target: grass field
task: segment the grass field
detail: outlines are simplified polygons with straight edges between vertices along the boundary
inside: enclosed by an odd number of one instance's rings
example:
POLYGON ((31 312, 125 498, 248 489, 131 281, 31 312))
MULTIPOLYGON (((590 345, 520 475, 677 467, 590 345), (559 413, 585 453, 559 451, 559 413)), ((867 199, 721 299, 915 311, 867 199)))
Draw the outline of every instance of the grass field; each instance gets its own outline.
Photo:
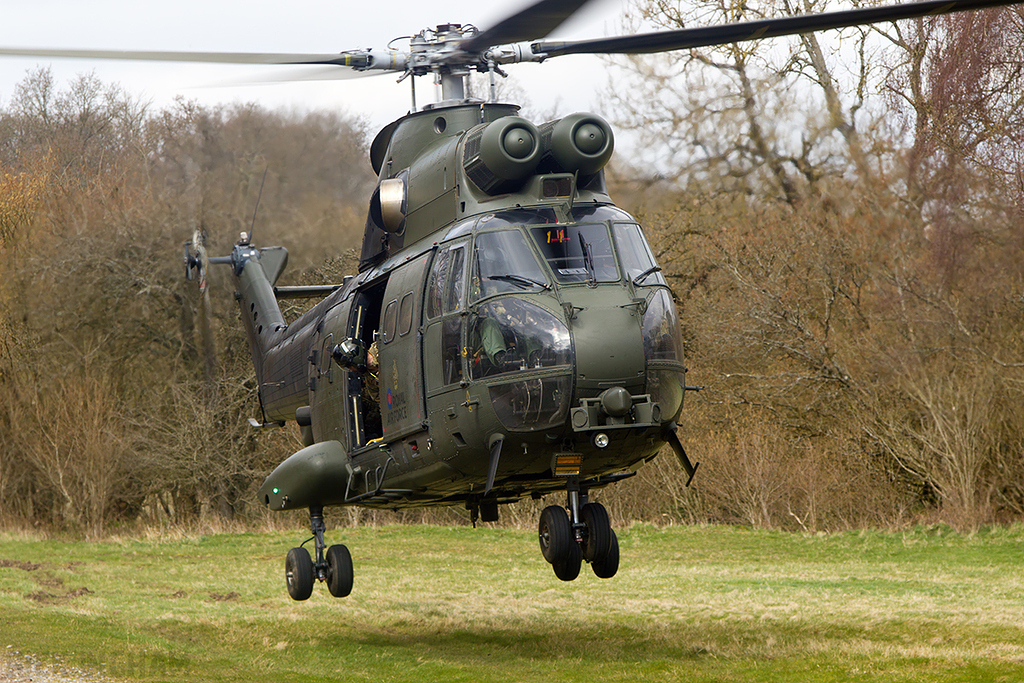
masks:
POLYGON ((295 603, 285 594, 283 557, 302 532, 86 542, 39 541, 16 535, 0 536, 0 646, 131 681, 512 681, 1024 681, 1024 528, 992 529, 966 535, 935 527, 904 532, 855 532, 833 535, 799 535, 721 527, 660 529, 642 525, 619 531, 623 567, 613 580, 598 580, 586 566, 577 582, 560 583, 540 556, 534 533, 513 530, 402 526, 330 531, 327 542, 347 542, 356 561, 354 595, 337 601, 319 584, 309 602, 295 603))

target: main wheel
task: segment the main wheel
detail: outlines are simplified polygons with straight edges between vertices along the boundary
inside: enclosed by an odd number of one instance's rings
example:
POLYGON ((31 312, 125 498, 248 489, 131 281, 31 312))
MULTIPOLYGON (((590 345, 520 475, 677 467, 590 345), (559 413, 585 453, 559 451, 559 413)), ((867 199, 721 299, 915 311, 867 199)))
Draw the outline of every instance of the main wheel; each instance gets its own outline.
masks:
POLYGON ((327 585, 332 596, 340 598, 348 596, 352 591, 354 574, 351 553, 345 545, 331 545, 326 552, 326 560, 328 567, 328 574, 327 585))
POLYGON ((563 560, 553 564, 553 569, 556 576, 563 581, 572 581, 576 579, 580 573, 582 561, 582 552, 579 545, 573 540, 569 549, 568 556, 563 560))
POLYGON ((297 601, 307 600, 312 592, 314 580, 314 567, 309 553, 305 548, 297 547, 291 549, 287 554, 285 567, 287 588, 290 596, 297 601))
POLYGON ((556 505, 552 505, 545 508, 542 512, 539 525, 539 541, 541 550, 545 560, 554 565, 568 558, 571 548, 577 545, 573 536, 572 527, 565 509, 556 505))
POLYGON ((583 537, 582 550, 583 559, 591 563, 606 558, 611 545, 612 530, 606 509, 599 503, 587 503, 582 508, 580 512, 581 521, 586 525, 586 531, 583 537))
POLYGON ((591 567, 595 575, 599 578, 605 579, 613 577, 617 572, 619 565, 619 548, 617 538, 613 530, 611 532, 610 545, 608 553, 602 560, 595 561, 591 563, 591 567))

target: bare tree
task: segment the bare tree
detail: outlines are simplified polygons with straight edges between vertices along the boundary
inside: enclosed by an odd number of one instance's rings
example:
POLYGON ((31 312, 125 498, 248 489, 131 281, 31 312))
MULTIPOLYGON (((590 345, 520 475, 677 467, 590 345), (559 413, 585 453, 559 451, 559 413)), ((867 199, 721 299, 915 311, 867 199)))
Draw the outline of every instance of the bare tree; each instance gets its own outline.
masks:
POLYGON ((61 90, 45 70, 29 74, 7 109, 0 109, 0 215, 4 241, 0 251, 0 365, 0 493, 24 502, 4 509, 12 517, 99 533, 114 516, 131 517, 142 509, 171 511, 173 519, 249 514, 247 502, 266 471, 297 447, 291 433, 253 433, 245 419, 256 412, 248 351, 225 274, 213 273, 210 330, 220 360, 205 392, 200 389, 203 363, 196 337, 198 294, 181 280, 181 245, 198 225, 211 236, 212 248, 223 253, 251 224, 261 177, 268 174, 257 222, 257 239, 264 244, 280 241, 290 247, 302 267, 357 246, 363 220, 363 192, 374 181, 365 159, 363 125, 342 115, 273 113, 253 105, 215 111, 184 102, 172 109, 151 115, 125 94, 86 76, 61 90), (103 476, 84 476, 99 467, 103 476))
MULTIPOLYGON (((955 279, 970 272, 971 254, 991 240, 1000 243, 995 252, 1012 253, 1024 244, 1020 229, 1005 231, 1002 226, 1019 223, 1024 199, 1024 88, 1024 57, 1020 49, 1020 37, 1024 31, 1024 12, 1018 7, 917 20, 899 26, 887 36, 894 45, 888 56, 891 71, 886 82, 890 100, 902 115, 910 138, 905 157, 908 198, 927 225, 929 241, 936 265, 944 269, 946 286, 953 286, 955 279)), ((1004 261, 1006 267, 1019 267, 1019 262, 1004 261)))
MULTIPOLYGON (((877 174, 880 150, 864 142, 860 129, 875 123, 865 105, 874 73, 867 44, 867 30, 849 29, 823 37, 808 35, 793 39, 736 44, 691 51, 680 58, 677 54, 634 57, 624 63, 629 85, 618 82, 610 94, 620 108, 622 124, 651 139, 645 148, 658 150, 660 158, 643 160, 640 174, 679 177, 687 182, 781 200, 794 205, 811 191, 820 191, 824 180, 852 173, 867 181, 877 174)), ((798 7, 786 0, 756 6, 724 0, 646 0, 635 3, 634 19, 668 29, 828 10, 827 2, 804 2, 798 7)))

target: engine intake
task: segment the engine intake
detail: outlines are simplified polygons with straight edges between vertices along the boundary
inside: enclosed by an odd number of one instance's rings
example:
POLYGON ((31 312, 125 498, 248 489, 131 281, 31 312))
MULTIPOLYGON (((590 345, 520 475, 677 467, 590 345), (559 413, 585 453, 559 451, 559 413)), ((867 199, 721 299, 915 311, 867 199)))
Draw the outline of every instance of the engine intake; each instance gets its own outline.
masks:
POLYGON ((408 171, 404 170, 395 177, 381 181, 371 196, 370 205, 370 215, 374 223, 390 233, 400 235, 404 232, 408 210, 408 171))
POLYGON ((534 173, 541 158, 541 136, 536 125, 520 117, 511 116, 500 118, 469 133, 464 146, 463 163, 466 174, 475 185, 488 194, 497 194, 511 189, 524 178, 534 173))
POLYGON ((582 175, 593 175, 602 169, 610 159, 614 148, 614 137, 611 127, 603 118, 594 114, 577 113, 539 126, 544 152, 541 164, 543 172, 557 172, 578 173, 582 175))

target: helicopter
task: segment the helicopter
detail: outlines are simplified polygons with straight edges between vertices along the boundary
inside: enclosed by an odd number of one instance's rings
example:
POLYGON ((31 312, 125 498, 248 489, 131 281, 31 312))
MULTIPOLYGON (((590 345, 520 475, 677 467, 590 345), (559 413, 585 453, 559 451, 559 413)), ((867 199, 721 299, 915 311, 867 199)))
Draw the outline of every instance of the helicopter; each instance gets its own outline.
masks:
POLYGON ((258 490, 259 501, 271 510, 308 510, 314 554, 300 544, 285 556, 286 589, 293 600, 307 600, 319 580, 335 598, 350 595, 355 578, 351 553, 344 544, 326 545, 325 507, 354 506, 394 510, 430 506, 465 506, 474 523, 498 521, 501 505, 552 494, 565 495, 564 504, 544 507, 536 536, 543 556, 561 581, 575 580, 585 561, 599 579, 616 576, 621 558, 607 510, 589 494, 631 477, 667 445, 676 454, 690 484, 697 470, 676 433, 688 391, 678 310, 641 225, 610 198, 603 171, 614 151, 614 130, 597 114, 577 113, 538 125, 520 116, 519 106, 498 101, 496 79, 508 64, 544 61, 568 54, 634 54, 663 52, 1011 4, 1021 0, 939 0, 579 41, 544 41, 545 37, 586 4, 587 0, 540 0, 485 30, 451 22, 413 34, 406 49, 360 49, 325 55, 0 49, 6 55, 333 66, 363 74, 392 71, 411 83, 411 111, 379 131, 368 153, 378 180, 370 198, 357 273, 328 286, 278 286, 289 256, 284 246, 259 247, 243 232, 229 255, 209 257, 198 238, 185 245, 185 277, 204 281, 208 265, 230 267, 258 384, 261 419, 249 418, 259 428, 298 423, 304 446, 277 466, 258 490), (415 80, 425 75, 440 86, 440 101, 417 105, 415 80), (320 300, 290 323, 278 304, 288 297, 320 300), (489 76, 488 99, 467 98, 467 80, 474 71, 489 76))

